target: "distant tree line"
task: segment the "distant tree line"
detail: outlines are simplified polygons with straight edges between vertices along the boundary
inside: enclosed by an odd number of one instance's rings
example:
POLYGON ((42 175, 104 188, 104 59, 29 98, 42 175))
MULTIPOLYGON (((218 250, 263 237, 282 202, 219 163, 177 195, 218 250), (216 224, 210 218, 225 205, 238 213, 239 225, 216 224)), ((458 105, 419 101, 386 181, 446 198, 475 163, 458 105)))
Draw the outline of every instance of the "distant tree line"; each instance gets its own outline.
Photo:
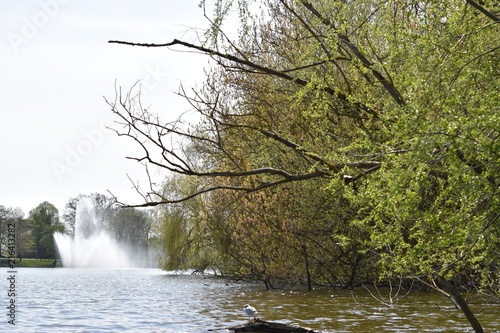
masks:
POLYGON ((2 256, 8 256, 8 225, 15 225, 16 256, 20 261, 24 258, 53 259, 58 256, 53 234, 59 232, 74 235, 78 204, 83 197, 94 205, 95 216, 80 216, 82 224, 94 222, 89 219, 97 218, 111 235, 123 244, 127 244, 136 249, 138 253, 144 254, 155 241, 152 215, 149 211, 130 208, 121 208, 115 204, 114 199, 98 193, 89 195, 81 195, 75 198, 71 198, 66 205, 63 213, 59 214, 58 209, 52 204, 45 201, 29 212, 27 218, 21 209, 15 208, 8 208, 0 205, 0 247, 2 256))
POLYGON ((25 258, 50 259, 54 259, 56 252, 54 245, 53 234, 55 231, 64 232, 64 226, 60 221, 58 211, 56 207, 48 202, 43 202, 35 208, 30 211, 27 218, 21 209, 15 208, 7 208, 0 205, 0 247, 2 256, 7 256, 8 242, 9 235, 8 227, 14 225, 15 227, 15 238, 16 244, 15 249, 17 258, 21 260, 25 258))

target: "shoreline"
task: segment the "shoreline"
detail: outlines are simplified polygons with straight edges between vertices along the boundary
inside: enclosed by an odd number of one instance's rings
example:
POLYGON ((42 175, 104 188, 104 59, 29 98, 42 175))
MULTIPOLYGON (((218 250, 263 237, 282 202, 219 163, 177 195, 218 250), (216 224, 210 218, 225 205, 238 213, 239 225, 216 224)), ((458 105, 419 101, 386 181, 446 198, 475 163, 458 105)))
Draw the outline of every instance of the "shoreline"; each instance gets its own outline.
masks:
POLYGON ((26 258, 21 259, 15 258, 0 258, 0 267, 9 268, 10 264, 9 260, 15 260, 15 268, 24 267, 42 268, 46 268, 63 267, 60 259, 54 260, 56 259, 48 259, 26 258))

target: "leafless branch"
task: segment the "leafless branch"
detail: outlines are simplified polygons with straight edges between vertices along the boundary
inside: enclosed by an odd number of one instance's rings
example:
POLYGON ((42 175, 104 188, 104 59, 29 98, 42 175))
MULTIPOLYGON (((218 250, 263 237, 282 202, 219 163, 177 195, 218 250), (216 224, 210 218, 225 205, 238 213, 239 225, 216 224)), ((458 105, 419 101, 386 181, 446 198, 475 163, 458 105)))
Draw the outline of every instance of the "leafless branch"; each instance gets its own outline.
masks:
MULTIPOLYGON (((266 74, 272 75, 292 82, 301 86, 307 86, 310 82, 301 78, 292 76, 284 72, 260 65, 245 59, 242 59, 230 54, 223 53, 200 46, 175 39, 172 42, 159 44, 153 43, 138 43, 113 40, 107 41, 110 43, 134 46, 149 47, 168 47, 176 45, 182 45, 182 46, 197 50, 213 57, 215 56, 243 66, 246 68, 250 68, 266 74)), ((376 118, 379 118, 379 113, 375 110, 359 102, 352 102, 345 93, 337 89, 325 85, 324 87, 318 88, 359 110, 367 113, 376 118)))
MULTIPOLYGON (((120 136, 130 137, 141 149, 144 155, 136 157, 127 157, 145 165, 150 187, 148 191, 143 191, 139 185, 135 183, 129 178, 135 190, 143 199, 145 203, 137 205, 129 205, 119 202, 122 206, 131 207, 147 207, 170 203, 179 203, 209 192, 220 190, 230 190, 248 193, 287 183, 323 177, 331 177, 345 168, 355 169, 357 174, 348 181, 352 182, 380 168, 382 162, 374 161, 363 161, 340 163, 332 163, 326 159, 277 134, 270 131, 235 123, 225 123, 217 119, 213 113, 204 115, 216 125, 214 129, 216 139, 198 134, 182 128, 182 123, 180 119, 166 123, 161 122, 159 118, 154 116, 144 109, 140 100, 140 94, 135 94, 132 90, 125 95, 117 88, 114 102, 105 100, 120 120, 116 122, 121 128, 111 128, 120 136), (251 169, 201 170, 189 161, 186 154, 173 142, 167 144, 165 140, 166 136, 176 136, 180 142, 184 139, 211 146, 229 156, 235 161, 231 154, 223 149, 221 132, 225 128, 244 128, 271 139, 293 150, 308 161, 315 171, 290 171, 269 166, 251 169), (240 186, 218 185, 202 189, 183 198, 168 198, 156 190, 150 175, 148 164, 179 174, 204 178, 232 178, 259 177, 254 186, 240 186)), ((209 101, 200 100, 205 106, 209 101)))

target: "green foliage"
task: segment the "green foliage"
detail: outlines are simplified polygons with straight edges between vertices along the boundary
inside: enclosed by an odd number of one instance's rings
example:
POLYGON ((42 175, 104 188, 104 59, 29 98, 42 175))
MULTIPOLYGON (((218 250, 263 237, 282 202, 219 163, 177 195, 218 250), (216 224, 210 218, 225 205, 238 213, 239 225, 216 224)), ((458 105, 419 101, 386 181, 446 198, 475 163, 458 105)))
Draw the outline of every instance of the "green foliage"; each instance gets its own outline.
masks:
POLYGON ((315 283, 349 287, 360 281, 373 278, 371 271, 371 255, 360 253, 364 245, 360 241, 363 231, 348 222, 355 213, 354 207, 339 193, 333 195, 327 190, 321 188, 321 182, 290 184, 264 192, 259 192, 241 196, 235 196, 230 193, 219 193, 212 196, 213 209, 219 213, 213 215, 211 234, 218 245, 222 245, 218 266, 224 273, 230 276, 248 279, 256 279, 265 282, 268 288, 289 284, 315 283))
POLYGON ((148 238, 151 227, 151 221, 147 211, 130 208, 123 208, 117 210, 114 215, 109 227, 115 239, 125 244, 131 244, 144 247, 148 245, 148 238))
POLYGON ((128 132, 146 151, 147 161, 187 177, 171 177, 162 189, 158 203, 176 202, 159 210, 164 251, 162 266, 167 269, 213 268, 232 277, 264 280, 268 287, 282 283, 316 283, 349 286, 363 281, 394 276, 415 279, 432 285, 435 281, 453 281, 467 287, 498 294, 499 252, 500 97, 499 26, 493 3, 485 2, 482 12, 467 1, 310 1, 273 0, 259 2, 262 15, 256 16, 254 1, 216 1, 212 27, 204 44, 212 49, 190 46, 212 57, 217 65, 208 72, 206 83, 187 99, 200 114, 200 123, 185 130, 181 125, 165 125, 144 110, 128 110, 128 132), (239 8, 241 26, 234 40, 226 38, 224 27, 234 8, 239 8), (175 145, 164 147, 168 135, 180 135, 183 153, 175 145), (161 157, 156 161, 142 139, 159 147, 161 157))
POLYGON ((74 235, 75 230, 76 216, 76 212, 79 198, 70 198, 66 204, 65 207, 62 217, 62 220, 65 226, 66 231, 71 235, 74 235))
MULTIPOLYGON (((203 202, 203 197, 198 197, 193 199, 179 204, 165 205, 160 207, 157 211, 156 217, 160 222, 159 228, 160 232, 161 254, 159 260, 160 267, 166 270, 179 270, 194 269, 201 271, 211 268, 213 254, 211 248, 210 236, 205 229, 204 224, 206 220, 205 209, 203 202)), ((181 197, 190 193, 197 188, 197 184, 190 179, 175 177, 171 177, 165 182, 163 190, 165 196, 177 196, 181 197)))
POLYGON ((10 253, 7 252, 8 247, 14 245, 15 252, 17 257, 21 258, 25 256, 32 256, 34 252, 33 235, 32 235, 30 222, 24 218, 24 214, 21 209, 7 208, 1 205, 0 206, 0 247, 2 250, 2 255, 6 256, 10 253), (12 244, 13 234, 15 243, 16 244, 12 244), (11 230, 15 229, 14 234, 11 230))
POLYGON ((55 246, 53 236, 54 232, 64 232, 64 226, 59 221, 58 211, 56 207, 48 202, 44 202, 29 212, 29 219, 31 220, 32 230, 34 240, 33 240, 37 256, 40 259, 55 258, 55 246))

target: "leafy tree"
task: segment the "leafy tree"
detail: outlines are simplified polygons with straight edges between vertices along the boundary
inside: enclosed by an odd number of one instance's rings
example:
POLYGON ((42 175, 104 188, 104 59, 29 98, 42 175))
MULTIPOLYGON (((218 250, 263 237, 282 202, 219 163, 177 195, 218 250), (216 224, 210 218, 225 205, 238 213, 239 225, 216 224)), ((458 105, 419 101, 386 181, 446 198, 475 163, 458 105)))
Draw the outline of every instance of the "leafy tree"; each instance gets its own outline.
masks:
POLYGON ((29 218, 31 221, 32 229, 37 257, 41 259, 50 258, 55 258, 55 248, 53 236, 55 231, 64 232, 64 227, 60 222, 57 208, 48 202, 44 202, 29 212, 29 218))
POLYGON ((126 246, 130 251, 131 259, 135 259, 138 262, 151 258, 149 251, 151 246, 150 235, 152 220, 148 210, 141 210, 133 208, 114 208, 112 215, 107 223, 107 229, 112 237, 118 241, 122 246, 126 246))
MULTIPOLYGON (((160 223, 159 229, 160 233, 160 240, 161 253, 159 259, 160 267, 166 270, 174 270, 195 269, 200 272, 215 267, 214 263, 216 256, 214 252, 211 236, 207 229, 207 220, 206 209, 203 196, 199 196, 187 202, 180 204, 165 205, 158 208, 156 216, 160 223)), ((163 191, 171 196, 183 197, 189 193, 193 193, 199 185, 192 181, 192 179, 173 176, 165 181, 163 191)))
POLYGON ((31 220, 24 218, 24 212, 21 211, 21 209, 14 209, 12 219, 13 222, 15 222, 17 230, 16 242, 16 246, 18 253, 18 257, 21 261, 23 257, 31 258, 36 256, 35 248, 34 243, 34 236, 32 232, 31 220))
POLYGON ((62 219, 64 223, 66 231, 71 235, 74 235, 75 231, 76 215, 76 213, 79 197, 75 198, 70 198, 68 202, 66 203, 63 214, 62 219))
MULTIPOLYGON (((181 46, 209 55, 219 66, 209 71, 205 86, 190 96, 182 92, 200 114, 200 124, 190 128, 179 121, 167 123, 145 110, 133 92, 109 103, 125 129, 118 134, 131 137, 143 148, 144 154, 136 159, 181 175, 201 177, 201 187, 183 197, 175 197, 154 188, 145 197, 147 206, 184 202, 198 195, 209 197, 206 207, 224 207, 227 189, 244 194, 236 206, 210 211, 207 230, 229 232, 212 235, 220 251, 225 248, 244 271, 267 278, 267 274, 288 278, 276 271, 270 258, 291 258, 278 264, 291 267, 302 258, 312 259, 306 237, 280 225, 279 213, 288 221, 307 221, 307 209, 292 210, 308 201, 286 198, 284 187, 307 181, 345 201, 350 213, 333 217, 333 223, 322 226, 323 230, 345 223, 356 235, 341 235, 340 244, 362 258, 369 254, 372 259, 362 265, 371 265, 380 277, 402 276, 419 281, 447 294, 461 307, 476 332, 482 329, 458 291, 459 286, 499 294, 498 273, 500 137, 499 94, 499 19, 492 3, 444 1, 316 1, 271 0, 262 2, 266 9, 260 16, 251 16, 250 1, 237 1, 241 13, 245 13, 237 40, 230 40, 220 28, 235 1, 217 2, 216 16, 204 42, 197 45, 178 40, 163 44, 119 43, 152 47, 181 46), (231 235, 243 235, 247 246, 261 237, 266 247, 255 246, 254 257, 246 258, 231 242, 231 235), (194 161, 180 149, 188 146, 199 154, 194 161), (278 246, 286 241, 293 245, 289 250, 278 246), (237 228, 246 222, 258 229, 237 228), (230 216, 244 217, 239 222, 230 216)), ((331 250, 336 246, 323 239, 314 246, 331 250)), ((305 185, 295 194, 312 193, 313 185, 305 185)), ((308 266, 306 275, 312 276, 312 266, 308 266)))
POLYGON ((147 211, 130 208, 123 208, 116 211, 111 222, 108 224, 111 232, 117 240, 127 244, 133 244, 140 247, 147 247, 151 225, 151 220, 147 211))
POLYGON ((20 261, 24 257, 32 257, 36 256, 34 248, 33 237, 30 220, 24 218, 24 212, 19 208, 9 208, 0 205, 0 247, 2 251, 2 255, 7 255, 4 251, 8 250, 8 246, 13 244, 8 240, 13 238, 8 236, 14 234, 14 245, 16 252, 16 256, 20 261), (14 226, 15 232, 9 231, 9 225, 12 230, 12 226, 14 226))
POLYGON ((243 195, 232 195, 228 191, 211 195, 209 232, 220 252, 220 259, 216 266, 225 273, 234 277, 263 281, 268 289, 291 283, 306 284, 311 288, 313 284, 349 287, 374 278, 371 261, 373 260, 371 254, 362 254, 360 250, 364 248, 363 240, 366 236, 355 226, 348 223, 355 213, 353 206, 341 195, 332 195, 329 190, 321 189, 322 184, 316 180, 309 183, 294 183, 277 189, 243 195))
POLYGON ((4 255, 3 254, 4 249, 6 249, 7 239, 7 227, 8 223, 7 220, 9 212, 7 208, 1 205, 0 206, 0 254, 4 255))

